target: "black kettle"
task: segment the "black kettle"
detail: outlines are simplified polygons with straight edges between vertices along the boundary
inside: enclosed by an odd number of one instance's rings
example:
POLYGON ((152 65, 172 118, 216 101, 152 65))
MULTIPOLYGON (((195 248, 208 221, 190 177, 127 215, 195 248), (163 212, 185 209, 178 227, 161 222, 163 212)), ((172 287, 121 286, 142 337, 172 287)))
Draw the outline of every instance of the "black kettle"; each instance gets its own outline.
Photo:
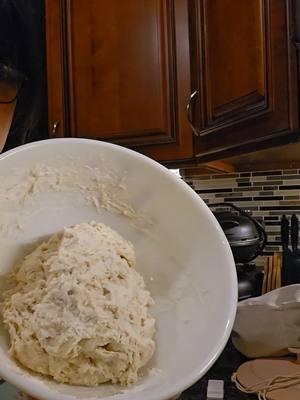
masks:
POLYGON ((257 256, 261 254, 266 244, 267 236, 264 228, 260 223, 246 212, 231 203, 217 203, 209 205, 211 207, 231 208, 229 211, 221 211, 215 210, 213 212, 220 225, 222 228, 229 243, 233 254, 234 259, 237 264, 241 263, 243 264, 248 263, 255 259, 257 256))

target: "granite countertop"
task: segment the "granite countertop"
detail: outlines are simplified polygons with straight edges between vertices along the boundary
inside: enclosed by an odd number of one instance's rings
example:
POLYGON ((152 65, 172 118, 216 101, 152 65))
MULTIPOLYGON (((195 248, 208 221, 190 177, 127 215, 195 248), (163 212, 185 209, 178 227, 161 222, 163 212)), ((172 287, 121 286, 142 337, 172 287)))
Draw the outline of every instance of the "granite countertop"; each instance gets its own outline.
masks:
POLYGON ((203 378, 181 395, 180 400, 206 400, 207 388, 207 383, 209 379, 224 380, 224 400, 257 400, 257 395, 247 395, 238 390, 231 381, 231 377, 241 364, 248 360, 235 349, 230 340, 219 358, 213 366, 203 378))

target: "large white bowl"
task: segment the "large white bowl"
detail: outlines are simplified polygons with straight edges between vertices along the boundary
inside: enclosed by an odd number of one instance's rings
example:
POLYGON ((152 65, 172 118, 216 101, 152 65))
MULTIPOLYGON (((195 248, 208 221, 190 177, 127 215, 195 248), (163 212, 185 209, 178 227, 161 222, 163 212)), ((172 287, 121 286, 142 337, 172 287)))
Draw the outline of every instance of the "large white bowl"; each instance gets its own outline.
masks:
POLYGON ((126 389, 108 385, 91 388, 63 385, 25 371, 9 355, 9 341, 3 326, 0 327, 0 376, 29 394, 40 399, 55 400, 96 399, 127 400, 165 400, 186 389, 200 378, 212 366, 224 347, 229 337, 235 317, 237 298, 237 281, 234 263, 230 248, 220 227, 209 209, 194 191, 177 176, 152 160, 135 152, 115 145, 84 139, 53 139, 22 146, 0 156, 0 274, 4 273, 28 250, 28 246, 68 225, 91 220, 102 221, 114 228, 134 243, 137 254, 138 268, 143 275, 156 303, 152 311, 157 320, 157 348, 155 356, 145 374, 135 386, 126 389), (100 190, 98 201, 89 191, 88 182, 92 175, 97 175, 100 190), (45 181, 34 183, 36 173, 30 173, 38 164, 45 173, 45 166, 49 167, 45 181), (69 177, 66 187, 59 189, 54 180, 64 179, 65 172, 69 177), (103 188, 108 191, 107 198, 103 200, 103 188))

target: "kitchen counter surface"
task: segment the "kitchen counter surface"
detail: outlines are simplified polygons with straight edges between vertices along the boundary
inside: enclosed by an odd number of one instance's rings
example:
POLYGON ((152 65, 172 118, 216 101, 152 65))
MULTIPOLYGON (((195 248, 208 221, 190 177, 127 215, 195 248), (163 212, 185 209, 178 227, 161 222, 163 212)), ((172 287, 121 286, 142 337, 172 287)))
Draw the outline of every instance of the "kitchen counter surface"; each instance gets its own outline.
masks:
POLYGON ((231 377, 241 364, 248 360, 235 349, 230 340, 219 358, 213 366, 203 378, 181 395, 180 400, 206 400, 207 388, 207 383, 209 379, 224 380, 224 400, 257 400, 257 395, 247 395, 238 390, 231 381, 231 377))

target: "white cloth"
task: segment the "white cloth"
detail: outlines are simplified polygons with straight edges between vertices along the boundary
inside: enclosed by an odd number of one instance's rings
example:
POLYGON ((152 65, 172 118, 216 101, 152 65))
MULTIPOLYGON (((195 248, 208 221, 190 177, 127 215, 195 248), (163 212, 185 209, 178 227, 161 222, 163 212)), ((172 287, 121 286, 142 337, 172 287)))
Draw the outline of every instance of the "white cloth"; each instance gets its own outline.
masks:
POLYGON ((288 354, 288 347, 300 347, 300 284, 296 284, 277 289, 267 293, 259 297, 247 299, 238 304, 236 319, 234 325, 232 335, 232 340, 234 345, 241 353, 250 358, 273 356, 282 356, 288 354))

